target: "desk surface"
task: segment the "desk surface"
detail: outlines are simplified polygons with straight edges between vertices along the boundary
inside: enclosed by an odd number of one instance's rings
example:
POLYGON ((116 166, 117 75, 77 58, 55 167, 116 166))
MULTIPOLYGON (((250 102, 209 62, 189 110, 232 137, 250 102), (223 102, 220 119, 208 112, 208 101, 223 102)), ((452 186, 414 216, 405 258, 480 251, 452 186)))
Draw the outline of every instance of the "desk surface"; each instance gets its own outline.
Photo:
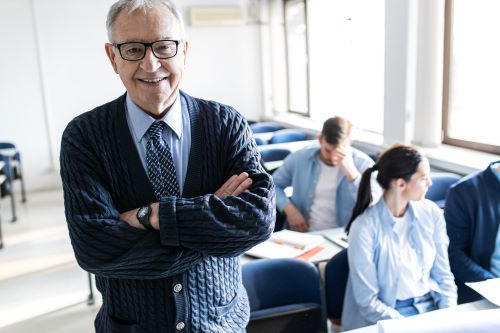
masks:
POLYGON ((308 140, 289 142, 285 143, 281 143, 262 145, 258 146, 259 151, 268 149, 273 148, 281 148, 291 150, 289 151, 294 152, 301 149, 314 144, 318 143, 318 142, 317 138, 313 140, 308 140))
MULTIPOLYGON (((445 313, 456 312, 457 316, 459 316, 464 313, 473 311, 493 309, 497 308, 494 304, 484 299, 479 301, 470 303, 462 304, 455 307, 433 311, 419 315, 419 319, 420 318, 424 319, 430 316, 437 316, 441 315, 445 313)), ((366 327, 355 330, 345 331, 345 333, 378 333, 378 325, 372 325, 366 327)))
MULTIPOLYGON (((308 261, 315 263, 318 263, 327 261, 336 254, 342 250, 342 247, 334 243, 325 237, 325 242, 321 245, 323 246, 323 250, 319 252, 309 259, 308 261)), ((311 232, 313 234, 327 236, 330 238, 339 238, 343 235, 344 231, 343 226, 338 228, 326 229, 326 230, 311 232)), ((244 264, 251 261, 259 259, 254 257, 243 255, 241 257, 241 263, 244 264)))

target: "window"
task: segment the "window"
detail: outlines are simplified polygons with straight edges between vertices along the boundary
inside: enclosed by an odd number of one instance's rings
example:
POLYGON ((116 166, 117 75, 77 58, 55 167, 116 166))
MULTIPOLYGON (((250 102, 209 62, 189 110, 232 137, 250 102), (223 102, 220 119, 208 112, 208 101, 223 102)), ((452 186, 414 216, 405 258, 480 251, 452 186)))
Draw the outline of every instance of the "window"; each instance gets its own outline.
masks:
POLYGON ((305 0, 291 0, 285 2, 285 22, 286 44, 288 82, 288 106, 290 111, 299 113, 305 115, 309 115, 309 90, 308 67, 307 35, 306 12, 306 5, 305 0))
POLYGON ((496 0, 447 0, 446 6, 445 73, 444 77, 443 112, 444 143, 500 154, 500 100, 498 96, 500 85, 500 43, 498 37, 500 26, 498 15, 500 11, 500 2, 496 0))
POLYGON ((378 133, 383 133, 384 115, 384 80, 385 0, 306 0, 304 1, 285 1, 285 16, 287 24, 287 42, 289 95, 295 98, 289 100, 290 110, 297 111, 299 106, 305 105, 309 96, 309 105, 308 114, 311 119, 321 121, 338 114, 350 120, 357 127, 378 133), (289 29, 295 26, 294 35, 289 29), (291 61, 290 55, 297 57, 291 61))

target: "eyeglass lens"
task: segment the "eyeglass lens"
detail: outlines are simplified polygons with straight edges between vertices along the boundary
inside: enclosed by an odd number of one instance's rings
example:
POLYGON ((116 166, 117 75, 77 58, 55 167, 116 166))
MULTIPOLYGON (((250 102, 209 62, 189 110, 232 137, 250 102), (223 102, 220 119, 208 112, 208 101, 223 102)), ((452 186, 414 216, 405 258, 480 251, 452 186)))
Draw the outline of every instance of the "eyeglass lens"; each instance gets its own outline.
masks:
MULTIPOLYGON (((146 45, 142 43, 136 42, 122 44, 120 48, 120 52, 123 58, 127 60, 138 60, 143 58, 145 54, 146 50, 146 45)), ((170 58, 176 55, 177 49, 177 43, 174 41, 158 41, 151 44, 154 55, 158 58, 163 59, 170 58)))

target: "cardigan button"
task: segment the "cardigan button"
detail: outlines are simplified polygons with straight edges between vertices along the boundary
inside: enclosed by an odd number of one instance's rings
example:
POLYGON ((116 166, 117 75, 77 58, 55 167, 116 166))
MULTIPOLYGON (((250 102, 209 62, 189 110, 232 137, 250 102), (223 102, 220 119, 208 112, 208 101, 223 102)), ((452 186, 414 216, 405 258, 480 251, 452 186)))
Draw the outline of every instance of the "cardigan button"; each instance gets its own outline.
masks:
POLYGON ((178 324, 177 322, 176 329, 178 331, 182 331, 185 327, 185 326, 184 322, 179 322, 178 324))
POLYGON ((182 285, 180 284, 175 284, 173 290, 176 293, 178 293, 182 291, 182 285))

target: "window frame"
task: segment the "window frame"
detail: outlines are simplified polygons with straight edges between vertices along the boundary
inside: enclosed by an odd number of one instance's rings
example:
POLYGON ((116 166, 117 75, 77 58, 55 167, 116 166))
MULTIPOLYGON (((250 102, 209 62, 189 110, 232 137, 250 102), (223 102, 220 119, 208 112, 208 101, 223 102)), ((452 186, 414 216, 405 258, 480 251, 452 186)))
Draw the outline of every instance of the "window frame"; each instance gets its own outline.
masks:
POLYGON ((309 47, 309 34, 307 8, 308 4, 308 0, 301 0, 304 4, 304 21, 306 29, 305 34, 306 54, 307 60, 306 69, 306 73, 307 81, 306 88, 307 110, 303 111, 296 110, 292 110, 290 107, 291 103, 290 98, 290 83, 289 50, 288 33, 287 10, 287 2, 293 1, 295 0, 283 0, 283 7, 284 29, 285 51, 286 76, 287 96, 287 112, 292 113, 306 117, 310 119, 310 80, 309 47))
POLYGON ((442 142, 449 145, 481 151, 494 154, 500 154, 500 146, 493 145, 477 142, 464 140, 451 137, 448 135, 449 131, 449 125, 450 117, 449 113, 450 85, 450 77, 452 49, 453 13, 454 0, 445 0, 445 17, 444 38, 443 81, 443 92, 442 115, 442 131, 443 135, 442 142))

